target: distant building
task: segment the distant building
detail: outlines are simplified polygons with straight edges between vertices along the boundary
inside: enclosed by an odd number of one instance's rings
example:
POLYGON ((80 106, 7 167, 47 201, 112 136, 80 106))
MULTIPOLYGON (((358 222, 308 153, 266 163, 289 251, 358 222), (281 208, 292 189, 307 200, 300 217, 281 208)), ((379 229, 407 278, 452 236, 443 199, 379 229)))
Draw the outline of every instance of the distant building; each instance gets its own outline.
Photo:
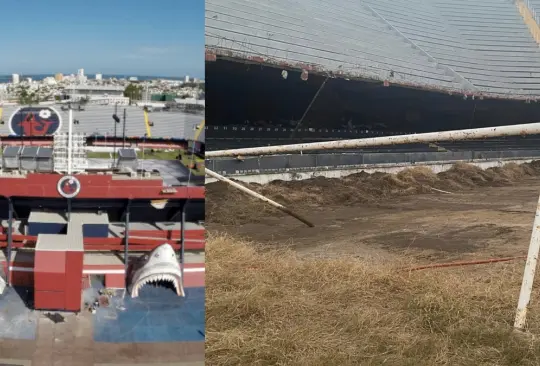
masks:
POLYGON ((55 78, 51 77, 47 77, 43 79, 43 82, 48 85, 55 85, 57 84, 57 80, 56 82, 55 78))
POLYGON ((30 84, 31 84, 33 80, 31 79, 33 78, 26 78, 26 81, 30 84))
POLYGON ((88 100, 89 103, 94 104, 122 104, 129 103, 129 98, 124 97, 124 87, 120 86, 85 85, 72 85, 65 89, 65 97, 69 97, 70 100, 74 101, 78 101, 84 98, 88 100))
POLYGON ((58 73, 55 75, 55 79, 58 83, 59 82, 63 81, 64 77, 62 73, 58 73))
POLYGON ((138 81, 138 78, 136 77, 131 77, 130 76, 129 81, 138 81))
POLYGON ((101 81, 102 79, 102 74, 96 74, 95 76, 95 80, 101 81))
POLYGON ((131 98, 120 96, 91 96, 87 103, 90 105, 114 105, 125 106, 129 105, 130 99, 131 98))
POLYGON ((87 79, 87 78, 84 74, 84 69, 79 69, 77 73, 77 78, 78 82, 82 84, 86 83, 87 79))
POLYGON ((15 84, 19 84, 20 81, 19 76, 18 74, 13 74, 12 77, 12 83, 15 84))
POLYGON ((193 98, 187 98, 183 99, 179 98, 174 99, 174 101, 177 105, 194 105, 205 106, 205 100, 201 100, 193 98))
POLYGON ((191 76, 187 75, 185 77, 185 83, 189 83, 190 81, 190 77, 191 76))

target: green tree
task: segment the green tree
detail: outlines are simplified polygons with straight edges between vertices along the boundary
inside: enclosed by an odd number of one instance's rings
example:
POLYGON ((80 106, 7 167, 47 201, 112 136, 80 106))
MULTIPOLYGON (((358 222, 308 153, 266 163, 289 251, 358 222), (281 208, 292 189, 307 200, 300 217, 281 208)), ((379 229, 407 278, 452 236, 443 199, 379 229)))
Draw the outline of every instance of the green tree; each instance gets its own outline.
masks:
POLYGON ((130 98, 130 104, 131 104, 133 100, 141 100, 142 98, 142 86, 131 83, 126 88, 124 92, 124 96, 130 98))
POLYGON ((38 104, 39 102, 39 94, 35 92, 30 91, 28 87, 23 87, 20 91, 18 96, 18 100, 19 104, 23 105, 27 105, 38 104))

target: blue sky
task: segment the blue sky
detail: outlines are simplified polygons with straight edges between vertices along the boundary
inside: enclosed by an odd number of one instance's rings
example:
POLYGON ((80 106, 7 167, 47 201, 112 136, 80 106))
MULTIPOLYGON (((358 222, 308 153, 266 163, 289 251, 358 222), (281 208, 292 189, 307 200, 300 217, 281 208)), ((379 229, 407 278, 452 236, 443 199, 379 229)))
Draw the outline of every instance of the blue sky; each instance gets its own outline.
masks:
POLYGON ((182 76, 187 74, 200 78, 204 77, 204 0, 37 0, 12 0, 1 2, 0 7, 3 16, 0 25, 0 76, 14 73, 29 74, 52 73, 76 73, 77 69, 84 68, 86 73, 123 74, 165 76, 182 76))

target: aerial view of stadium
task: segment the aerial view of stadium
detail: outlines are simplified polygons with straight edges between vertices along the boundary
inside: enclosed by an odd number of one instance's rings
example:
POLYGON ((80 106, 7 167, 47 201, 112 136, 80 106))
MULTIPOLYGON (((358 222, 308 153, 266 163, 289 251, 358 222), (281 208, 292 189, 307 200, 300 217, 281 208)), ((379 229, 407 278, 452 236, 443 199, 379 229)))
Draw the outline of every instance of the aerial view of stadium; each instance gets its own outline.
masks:
POLYGON ((534 249, 538 234, 536 219, 531 237, 540 184, 540 126, 540 32, 539 1, 504 0, 322 1, 275 0, 267 2, 208 0, 206 4, 206 145, 207 191, 206 222, 209 233, 206 256, 213 269, 207 277, 207 362, 216 365, 245 364, 344 365, 539 365, 540 303, 530 291, 537 256, 530 256, 524 269, 529 241, 534 249))
MULTIPOLYGON (((66 104, 67 108, 61 105, 4 107, 2 164, 0 183, 2 234, 0 262, 4 264, 0 279, 0 306, 7 315, 2 318, 2 359, 24 359, 24 349, 31 346, 44 330, 39 328, 41 314, 55 314, 64 319, 56 328, 82 326, 78 318, 64 313, 81 313, 93 320, 93 341, 114 345, 137 342, 199 342, 199 347, 188 344, 182 352, 190 362, 203 355, 204 338, 204 260, 204 177, 201 169, 204 116, 175 111, 148 112, 141 107, 126 107, 126 119, 122 122, 118 106, 87 106, 83 112, 76 105, 66 104), (184 309, 188 317, 176 317, 177 309, 184 309), (167 319, 170 325, 164 328, 162 319, 167 319), (172 333, 171 326, 184 329, 172 333), (145 325, 133 326, 144 320, 145 325)), ((157 347, 147 356, 155 361, 164 349, 157 347)), ((93 359, 94 348, 89 349, 88 354, 80 355, 83 360, 93 359)), ((177 360, 178 354, 168 353, 169 360, 177 360)))
POLYGON ((7 19, 0 26, 13 32, 13 37, 4 42, 5 53, 0 62, 0 365, 175 365, 194 366, 204 364, 205 318, 205 245, 204 128, 203 4, 168 2, 175 15, 145 16, 145 30, 130 29, 128 38, 123 37, 121 29, 154 5, 132 2, 129 9, 99 0, 88 6, 69 2, 68 10, 58 3, 54 8, 40 2, 1 4, 4 13, 37 12, 53 27, 36 32, 41 21, 37 19, 23 28, 7 19), (23 43, 26 50, 51 49, 59 29, 66 29, 77 12, 77 27, 62 35, 63 49, 45 58, 23 60, 17 49, 23 43), (115 23, 117 39, 97 39, 110 24, 115 23), (86 17, 88 10, 101 12, 99 30, 93 15, 86 17), (91 72, 79 68, 75 75, 68 72, 83 65, 91 72), (127 42, 131 55, 121 51, 127 42), (114 12, 114 23, 105 11, 114 12), (166 22, 167 35, 159 25, 166 22), (178 60, 177 49, 183 49, 178 60), (123 19, 115 18, 120 11, 123 19))

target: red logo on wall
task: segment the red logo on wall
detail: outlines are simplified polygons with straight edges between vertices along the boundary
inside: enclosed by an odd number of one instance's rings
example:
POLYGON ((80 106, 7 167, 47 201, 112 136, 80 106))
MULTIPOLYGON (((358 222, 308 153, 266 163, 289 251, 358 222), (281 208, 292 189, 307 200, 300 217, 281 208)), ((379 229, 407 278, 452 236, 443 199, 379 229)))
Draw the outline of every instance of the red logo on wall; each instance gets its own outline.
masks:
POLYGON ((57 189, 60 195, 65 198, 73 198, 79 194, 81 187, 80 183, 78 179, 72 176, 63 176, 59 181, 57 185, 57 189))
POLYGON ((62 121, 59 113, 53 107, 21 107, 14 112, 11 116, 8 124, 12 135, 23 136, 40 136, 53 135, 61 129, 62 121))

